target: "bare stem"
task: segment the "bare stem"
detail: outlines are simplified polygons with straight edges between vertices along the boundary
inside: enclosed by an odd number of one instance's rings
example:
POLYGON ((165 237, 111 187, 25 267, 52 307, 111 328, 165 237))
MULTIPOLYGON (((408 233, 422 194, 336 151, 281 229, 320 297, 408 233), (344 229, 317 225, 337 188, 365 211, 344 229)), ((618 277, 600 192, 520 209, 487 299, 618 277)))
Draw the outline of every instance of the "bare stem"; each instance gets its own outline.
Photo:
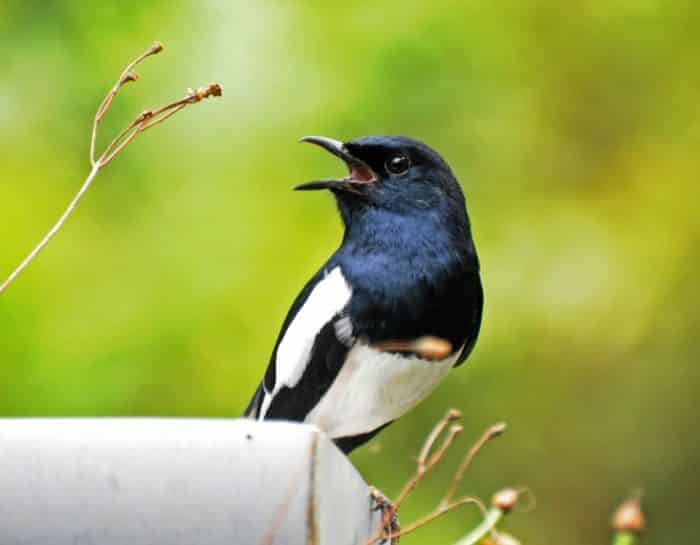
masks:
POLYGON ((496 526, 503 516, 504 512, 493 506, 488 512, 481 523, 461 540, 456 543, 456 545, 476 545, 490 533, 494 530, 496 526))
MULTIPOLYGON (((394 503, 385 511, 379 530, 366 541, 365 545, 372 545, 382 540, 395 540, 430 523, 439 517, 463 505, 474 504, 480 508, 487 522, 493 510, 500 513, 499 518, 517 502, 519 491, 514 489, 505 489, 494 497, 494 508, 488 512, 482 501, 475 497, 464 497, 453 500, 457 487, 475 456, 487 442, 505 432, 505 424, 499 423, 488 428, 470 448, 457 470, 445 495, 435 510, 407 526, 399 531, 392 531, 392 522, 401 506, 425 476, 442 460, 462 429, 462 425, 453 425, 448 428, 449 424, 463 416, 459 410, 451 409, 438 422, 427 436, 418 456, 415 473, 404 486, 394 503), (436 448, 439 438, 443 437, 441 444, 436 448)), ((491 530, 498 520, 494 520, 491 527, 491 530)))
POLYGON ((471 463, 480 450, 491 440, 499 436, 505 431, 506 427, 505 423, 499 423, 488 428, 476 442, 472 446, 468 451, 466 455, 455 474, 448 490, 442 501, 443 504, 448 504, 451 500, 455 493, 458 485, 464 476, 471 463))
POLYGON ((419 519, 397 532, 375 535, 366 542, 365 545, 372 545, 381 540, 394 540, 413 532, 430 523, 442 516, 462 506, 471 504, 478 506, 482 513, 486 514, 486 509, 482 502, 478 498, 472 497, 464 497, 446 506, 440 506, 432 512, 419 519))
POLYGON ((615 532, 612 543, 614 545, 635 545, 640 541, 637 535, 631 532, 615 532))
POLYGON ((449 423, 461 417, 461 412, 452 409, 441 419, 428 436, 420 452, 417 464, 417 470, 413 478, 407 482, 394 504, 390 513, 392 517, 398 510, 406 499, 427 473, 431 471, 443 457, 458 435, 464 429, 459 425, 454 425, 450 427, 447 435, 438 449, 432 456, 428 457, 438 438, 442 434, 449 423))
POLYGON ((103 166, 107 164, 106 158, 110 156, 114 150, 127 136, 131 132, 141 123, 142 123, 147 115, 151 115, 151 112, 143 112, 132 121, 132 122, 119 132, 105 149, 101 155, 97 162, 103 166))
POLYGON ((102 101, 94 117, 90 145, 90 158, 91 164, 95 165, 95 151, 98 126, 122 86, 131 81, 137 81, 138 76, 134 70, 135 67, 149 56, 155 55, 163 51, 163 45, 159 42, 155 42, 151 47, 142 53, 125 67, 118 80, 102 101))
POLYGON ((72 213, 92 183, 100 169, 100 165, 95 163, 86 179, 80 189, 59 219, 51 229, 38 244, 0 286, 0 294, 4 292, 6 289, 15 279, 36 257, 61 228, 68 218, 72 213))
POLYGON ((478 498, 472 497, 464 497, 446 506, 440 506, 431 513, 416 521, 404 528, 398 533, 387 536, 391 539, 398 537, 401 537, 418 529, 430 523, 434 520, 464 505, 475 505, 482 510, 486 510, 482 502, 478 498))
POLYGON ((450 409, 447 413, 435 426, 426 439, 418 457, 418 466, 425 466, 428 456, 436 441, 450 422, 460 419, 462 417, 462 413, 456 409, 450 409))
POLYGON ((138 116, 114 138, 99 157, 95 160, 95 151, 98 127, 122 86, 129 82, 137 81, 138 75, 133 71, 134 67, 148 57, 160 53, 163 49, 161 42, 156 42, 126 66, 115 84, 107 94, 96 111, 93 122, 90 144, 90 154, 91 170, 80 189, 56 223, 29 254, 0 286, 1 295, 9 286, 36 257, 63 226, 93 182, 98 172, 112 160, 142 132, 159 124, 183 109, 188 105, 197 103, 209 97, 217 97, 222 95, 222 88, 217 82, 195 90, 189 89, 185 97, 154 110, 147 110, 138 116))

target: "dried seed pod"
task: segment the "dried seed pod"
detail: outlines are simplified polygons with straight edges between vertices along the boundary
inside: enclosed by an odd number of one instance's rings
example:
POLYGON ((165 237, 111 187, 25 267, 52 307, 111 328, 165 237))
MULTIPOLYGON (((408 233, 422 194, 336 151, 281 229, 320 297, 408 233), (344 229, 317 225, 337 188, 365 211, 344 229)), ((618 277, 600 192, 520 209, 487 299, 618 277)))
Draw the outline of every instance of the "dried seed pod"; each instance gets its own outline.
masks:
POLYGON ((519 497, 519 491, 513 488, 504 488, 495 494, 492 500, 492 505, 504 513, 508 513, 517 504, 519 497))
POLYGON ((638 534, 643 532, 646 524, 644 515, 641 508, 638 498, 632 498, 623 502, 614 513, 612 519, 612 526, 614 530, 621 532, 630 532, 638 534))
POLYGON ((460 410, 453 408, 448 411, 448 412, 446 417, 448 421, 452 421, 460 419, 463 417, 463 413, 460 410))
POLYGON ((209 94, 213 96, 218 97, 222 96, 222 89, 221 85, 215 82, 213 83, 212 83, 208 86, 208 90, 209 94))
POLYGON ((129 82, 133 82, 137 81, 139 77, 137 73, 132 70, 130 70, 125 73, 124 74, 120 81, 120 84, 124 84, 129 82))

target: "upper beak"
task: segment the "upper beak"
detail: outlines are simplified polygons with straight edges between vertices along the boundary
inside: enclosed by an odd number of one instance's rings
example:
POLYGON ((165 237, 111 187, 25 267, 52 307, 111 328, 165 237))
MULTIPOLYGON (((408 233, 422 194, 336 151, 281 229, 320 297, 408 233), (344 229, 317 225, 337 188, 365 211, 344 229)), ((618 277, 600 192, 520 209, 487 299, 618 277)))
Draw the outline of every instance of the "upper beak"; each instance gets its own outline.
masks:
POLYGON ((376 182, 377 176, 366 163, 350 154, 345 145, 341 142, 330 138, 318 136, 305 136, 299 141, 315 144, 343 160, 347 165, 349 172, 349 177, 338 179, 326 179, 309 182, 295 186, 295 190, 331 189, 348 191, 359 192, 360 186, 376 182))

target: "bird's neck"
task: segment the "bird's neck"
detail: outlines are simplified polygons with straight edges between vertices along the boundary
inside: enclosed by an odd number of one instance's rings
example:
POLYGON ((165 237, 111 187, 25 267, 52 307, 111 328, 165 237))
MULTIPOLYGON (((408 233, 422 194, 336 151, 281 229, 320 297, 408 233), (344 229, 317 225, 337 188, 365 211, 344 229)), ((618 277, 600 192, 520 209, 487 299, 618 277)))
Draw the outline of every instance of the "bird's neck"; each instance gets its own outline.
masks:
POLYGON ((418 263, 428 261, 445 266, 457 265, 469 269, 478 269, 479 265, 472 239, 468 219, 465 212, 456 217, 447 215, 438 209, 434 210, 421 210, 413 214, 398 213, 382 209, 368 208, 360 211, 355 210, 349 218, 344 217, 345 229, 341 252, 357 256, 375 254, 391 257, 404 262, 408 260, 418 263))

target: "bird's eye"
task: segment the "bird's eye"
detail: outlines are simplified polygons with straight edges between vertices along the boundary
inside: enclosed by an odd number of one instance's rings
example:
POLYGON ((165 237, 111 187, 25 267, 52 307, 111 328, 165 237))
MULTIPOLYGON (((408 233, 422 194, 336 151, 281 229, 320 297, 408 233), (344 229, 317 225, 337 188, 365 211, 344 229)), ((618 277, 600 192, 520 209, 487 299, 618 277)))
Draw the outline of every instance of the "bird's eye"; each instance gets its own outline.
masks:
POLYGON ((390 158, 386 163, 386 168, 388 172, 398 175, 403 174, 407 172, 410 166, 410 162, 407 156, 401 154, 397 154, 390 158))

